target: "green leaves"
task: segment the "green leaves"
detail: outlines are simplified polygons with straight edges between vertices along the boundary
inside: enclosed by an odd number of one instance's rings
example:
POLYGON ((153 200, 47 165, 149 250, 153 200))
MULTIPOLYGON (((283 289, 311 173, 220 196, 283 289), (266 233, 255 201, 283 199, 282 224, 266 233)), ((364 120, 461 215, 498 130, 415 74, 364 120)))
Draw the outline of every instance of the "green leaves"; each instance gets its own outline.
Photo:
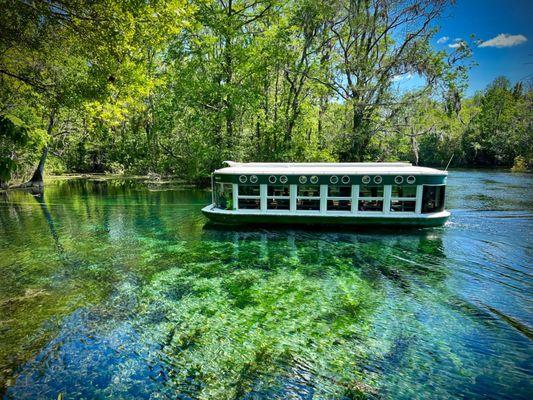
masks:
POLYGON ((14 173, 24 164, 25 158, 24 149, 39 149, 47 140, 45 131, 25 122, 15 115, 0 115, 0 183, 9 181, 14 173))
MULTIPOLYGON (((531 132, 527 128, 530 93, 501 83, 487 92, 483 99, 462 100, 470 65, 471 48, 467 40, 451 52, 437 51, 430 42, 437 29, 431 27, 447 2, 337 1, 302 0, 287 2, 276 0, 236 0, 225 2, 212 0, 92 1, 77 0, 66 2, 16 2, 5 7, 0 19, 0 108, 2 112, 27 121, 41 145, 46 141, 68 171, 123 171, 129 173, 175 174, 196 183, 207 183, 210 172, 227 159, 246 161, 381 161, 403 159, 443 165, 454 152, 458 163, 511 164, 519 149, 525 159, 531 159, 531 132), (399 90, 399 81, 416 76, 424 84, 413 90, 399 90), (52 109, 57 116, 48 138, 43 136, 52 109)), ((28 141, 6 156, 5 169, 18 169, 17 179, 28 172, 40 149, 36 141, 28 141)))
POLYGON ((465 135, 465 147, 466 155, 473 163, 483 165, 512 165, 515 157, 521 156, 530 161, 533 153, 530 142, 531 132, 527 125, 529 120, 527 111, 531 103, 531 92, 522 95, 519 83, 513 88, 508 80, 503 77, 498 77, 487 89, 483 95, 478 98, 478 113, 472 118, 465 135))

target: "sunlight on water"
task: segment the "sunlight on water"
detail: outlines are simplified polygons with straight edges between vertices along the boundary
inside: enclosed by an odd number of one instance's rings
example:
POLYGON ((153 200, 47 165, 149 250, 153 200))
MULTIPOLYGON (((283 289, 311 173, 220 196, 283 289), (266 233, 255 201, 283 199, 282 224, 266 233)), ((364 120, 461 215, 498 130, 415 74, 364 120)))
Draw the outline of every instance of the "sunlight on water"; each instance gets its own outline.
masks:
POLYGON ((0 386, 4 398, 72 398, 229 399, 420 398, 481 397, 526 398, 533 389, 531 382, 533 319, 531 312, 531 239, 532 203, 530 175, 456 170, 450 174, 447 207, 453 215, 444 228, 398 231, 350 231, 260 228, 224 229, 208 226, 199 209, 211 198, 206 190, 148 187, 136 181, 51 181, 42 197, 15 191, 0 196, 0 269, 3 281, 0 290, 0 386))

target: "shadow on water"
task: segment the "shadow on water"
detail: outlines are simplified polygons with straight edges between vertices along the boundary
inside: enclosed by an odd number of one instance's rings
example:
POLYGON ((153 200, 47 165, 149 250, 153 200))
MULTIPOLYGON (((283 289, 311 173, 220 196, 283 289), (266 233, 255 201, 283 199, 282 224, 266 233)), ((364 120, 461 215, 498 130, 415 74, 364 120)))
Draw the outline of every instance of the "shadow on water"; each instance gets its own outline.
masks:
MULTIPOLYGON (((95 270, 87 269, 87 260, 72 250, 71 238, 61 233, 64 227, 47 204, 45 195, 47 191, 40 188, 32 188, 21 191, 5 193, 0 206, 1 238, 5 239, 2 244, 2 262, 1 267, 9 267, 3 277, 4 282, 0 291, 0 334, 3 338, 0 342, 0 393, 5 394, 12 383, 17 370, 54 336, 60 331, 61 319, 68 315, 82 304, 98 299, 107 286, 96 276, 92 276, 95 270), (15 222, 5 217, 15 216, 15 222)), ((112 273, 107 278, 112 285, 112 273)))
POLYGON ((209 221, 204 224, 204 230, 209 231, 251 232, 258 231, 277 231, 281 232, 288 231, 295 231, 320 233, 324 232, 328 233, 340 233, 344 232, 353 233, 365 233, 378 235, 383 234, 394 234, 411 233, 431 231, 435 231, 442 228, 423 228, 412 226, 403 226, 393 227, 389 226, 355 225, 344 225, 340 226, 315 224, 311 225, 304 224, 298 225, 284 225, 263 223, 259 224, 227 225, 217 224, 209 221))
POLYGON ((53 218, 46 204, 45 197, 45 190, 41 187, 36 188, 32 188, 31 193, 39 205, 43 213, 44 218, 49 229, 51 235, 54 240, 57 253, 61 255, 65 252, 60 242, 53 218))

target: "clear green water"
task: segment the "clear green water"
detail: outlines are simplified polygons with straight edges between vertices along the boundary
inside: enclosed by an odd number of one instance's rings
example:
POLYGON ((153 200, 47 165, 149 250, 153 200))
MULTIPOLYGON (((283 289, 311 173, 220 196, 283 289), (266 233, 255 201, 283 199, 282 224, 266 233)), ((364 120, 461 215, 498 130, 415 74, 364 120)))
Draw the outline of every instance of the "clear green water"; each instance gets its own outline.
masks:
POLYGON ((499 172, 453 171, 449 178, 447 208, 453 212, 450 222, 443 228, 400 231, 346 231, 261 228, 242 230, 208 228, 200 211, 211 195, 206 191, 146 186, 137 181, 50 181, 42 198, 16 191, 0 197, 0 391, 5 399, 55 399, 60 392, 67 399, 117 398, 174 399, 248 399, 453 398, 528 398, 533 391, 532 374, 532 207, 531 176, 499 172))

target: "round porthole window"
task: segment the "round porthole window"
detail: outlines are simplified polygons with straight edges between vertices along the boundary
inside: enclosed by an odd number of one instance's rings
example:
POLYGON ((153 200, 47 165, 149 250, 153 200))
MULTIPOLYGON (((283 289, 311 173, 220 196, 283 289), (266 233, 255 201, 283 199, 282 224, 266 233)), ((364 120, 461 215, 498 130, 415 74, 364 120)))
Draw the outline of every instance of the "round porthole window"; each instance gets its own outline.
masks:
POLYGON ((373 180, 374 180, 374 183, 379 184, 383 183, 382 182, 382 177, 380 176, 375 176, 373 180))
POLYGON ((245 183, 247 181, 247 177, 245 175, 241 175, 240 177, 239 175, 239 182, 241 183, 245 183))
POLYGON ((299 177, 299 181, 302 185, 303 184, 307 183, 307 177, 305 176, 301 176, 299 177))
POLYGON ((318 183, 318 176, 313 176, 310 178, 310 182, 314 184, 318 183))
POLYGON ((280 176, 279 181, 284 184, 287 183, 288 179, 287 176, 280 176))
POLYGON ((271 175, 268 179, 271 184, 276 183, 276 179, 277 180, 275 176, 271 175))
POLYGON ((370 176, 363 176, 362 181, 363 184, 367 184, 370 183, 371 179, 370 176))
POLYGON ((253 176, 250 176, 250 182, 253 183, 257 183, 258 179, 259 178, 255 175, 251 175, 253 176))
POLYGON ((403 179, 404 180, 402 176, 396 176, 394 180, 397 185, 398 183, 398 185, 403 183, 403 179))
POLYGON ((415 183, 416 179, 414 176, 408 176, 406 180, 407 182, 407 183, 411 184, 415 183))
POLYGON ((336 176, 331 176, 330 179, 330 183, 334 184, 338 183, 339 178, 336 176))
POLYGON ((347 184, 350 182, 350 177, 348 176, 343 176, 341 179, 342 183, 347 184))

